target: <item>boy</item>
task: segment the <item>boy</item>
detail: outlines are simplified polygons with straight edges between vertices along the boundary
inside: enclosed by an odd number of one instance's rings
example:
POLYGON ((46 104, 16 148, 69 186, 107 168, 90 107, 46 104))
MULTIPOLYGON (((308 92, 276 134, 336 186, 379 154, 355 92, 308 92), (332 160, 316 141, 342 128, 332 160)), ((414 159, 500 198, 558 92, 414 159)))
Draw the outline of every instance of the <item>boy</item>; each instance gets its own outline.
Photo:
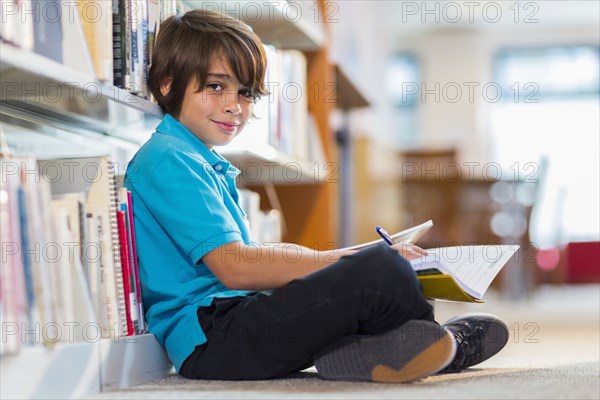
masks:
POLYGON ((421 256, 425 251, 412 245, 375 246, 359 252, 321 252, 290 244, 268 247, 252 243, 239 202, 234 178, 239 171, 217 153, 213 147, 227 144, 240 133, 251 117, 255 99, 267 93, 264 86, 266 59, 260 39, 241 21, 216 13, 197 10, 167 20, 161 25, 150 70, 149 87, 166 115, 154 134, 133 159, 125 181, 133 196, 142 286, 149 329, 164 346, 178 373, 187 378, 208 379, 265 379, 282 376, 315 365, 320 375, 330 379, 351 379, 384 382, 410 382, 441 370, 460 369, 480 362, 501 350, 508 338, 506 325, 492 316, 480 315, 461 319, 443 327, 434 322, 432 308, 423 297, 415 275, 406 259, 421 256), (301 255, 299 260, 287 261, 286 256, 292 247, 301 255))

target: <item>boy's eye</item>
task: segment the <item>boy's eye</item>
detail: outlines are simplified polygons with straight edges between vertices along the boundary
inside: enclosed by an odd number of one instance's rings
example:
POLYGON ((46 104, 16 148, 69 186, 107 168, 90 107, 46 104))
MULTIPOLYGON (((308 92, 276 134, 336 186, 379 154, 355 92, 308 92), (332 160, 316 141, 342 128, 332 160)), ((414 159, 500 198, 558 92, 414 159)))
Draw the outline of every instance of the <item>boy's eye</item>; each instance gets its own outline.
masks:
POLYGON ((255 100, 255 96, 254 95, 250 89, 241 89, 239 92, 240 95, 246 100, 250 101, 254 101, 255 100))
POLYGON ((220 91, 224 90, 224 86, 218 83, 209 83, 211 84, 207 84, 207 88, 208 88, 213 91, 220 91))

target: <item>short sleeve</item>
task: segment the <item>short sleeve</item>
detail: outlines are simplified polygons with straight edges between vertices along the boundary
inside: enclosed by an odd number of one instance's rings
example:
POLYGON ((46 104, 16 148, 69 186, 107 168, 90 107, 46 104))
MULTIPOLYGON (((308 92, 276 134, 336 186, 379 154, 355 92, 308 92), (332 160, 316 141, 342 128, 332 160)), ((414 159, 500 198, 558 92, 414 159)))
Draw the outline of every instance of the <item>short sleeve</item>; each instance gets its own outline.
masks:
POLYGON ((137 165, 138 171, 145 170, 149 173, 138 173, 139 178, 135 188, 151 214, 172 240, 195 263, 212 250, 230 242, 243 241, 241 230, 232 212, 238 212, 236 203, 232 198, 217 172, 199 156, 170 149, 164 153, 162 158, 154 165, 137 165))

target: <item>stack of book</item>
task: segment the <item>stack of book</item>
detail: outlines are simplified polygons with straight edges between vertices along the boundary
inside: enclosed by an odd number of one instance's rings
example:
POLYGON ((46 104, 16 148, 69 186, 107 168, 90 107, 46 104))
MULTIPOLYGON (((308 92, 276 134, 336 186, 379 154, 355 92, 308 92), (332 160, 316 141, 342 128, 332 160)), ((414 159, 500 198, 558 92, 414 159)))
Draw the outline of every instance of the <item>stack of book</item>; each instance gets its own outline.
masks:
POLYGON ((137 0, 82 0, 71 2, 55 0, 3 0, 1 14, 3 22, 0 26, 0 40, 5 43, 38 53, 89 75, 103 83, 121 88, 148 100, 151 97, 146 84, 155 40, 160 23, 171 15, 175 15, 182 7, 181 1, 137 0))
POLYGON ((113 164, 108 157, 93 157, 73 159, 40 160, 24 157, 4 158, 0 159, 1 180, 0 199, 2 253, 4 258, 0 270, 0 319, 6 334, 2 344, 2 354, 17 352, 21 345, 38 343, 51 344, 59 342, 94 341, 104 338, 136 335, 146 332, 139 277, 131 196, 125 189, 116 186, 113 164))

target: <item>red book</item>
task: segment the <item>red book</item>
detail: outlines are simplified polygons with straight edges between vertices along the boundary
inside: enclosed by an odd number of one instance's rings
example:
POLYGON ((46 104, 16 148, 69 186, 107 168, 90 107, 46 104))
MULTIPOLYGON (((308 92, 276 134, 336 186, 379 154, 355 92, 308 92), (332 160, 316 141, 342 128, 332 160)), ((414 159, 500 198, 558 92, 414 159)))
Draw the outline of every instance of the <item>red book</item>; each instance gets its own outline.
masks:
POLYGON ((128 202, 128 223, 129 221, 128 229, 130 236, 132 257, 133 263, 133 270, 135 282, 135 290, 137 297, 137 303, 139 311, 139 325, 140 333, 145 333, 146 329, 145 317, 142 296, 142 291, 140 279, 137 250, 135 232, 135 228, 133 210, 133 201, 131 192, 127 192, 128 202))
POLYGON ((117 223, 119 239, 120 243, 123 284, 126 309, 127 329, 127 336, 132 336, 134 333, 134 326, 132 317, 131 302, 131 282, 130 277, 131 269, 129 255, 129 250, 125 218, 125 211, 117 210, 117 223))

